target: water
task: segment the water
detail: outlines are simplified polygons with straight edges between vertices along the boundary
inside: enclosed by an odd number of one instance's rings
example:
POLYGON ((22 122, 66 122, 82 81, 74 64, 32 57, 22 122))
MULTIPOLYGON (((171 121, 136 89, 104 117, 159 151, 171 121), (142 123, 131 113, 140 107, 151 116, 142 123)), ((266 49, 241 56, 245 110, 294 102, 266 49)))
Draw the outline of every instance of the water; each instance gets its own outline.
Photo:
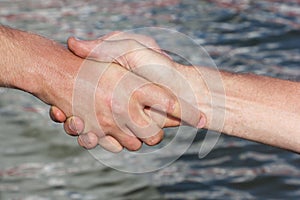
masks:
MULTIPOLYGON (((0 153, 0 199, 82 199, 86 200, 97 199, 221 199, 299 199, 300 158, 298 154, 275 148, 222 135, 217 147, 206 158, 199 160, 197 155, 200 141, 204 138, 202 133, 198 134, 191 148, 178 160, 168 167, 153 173, 136 175, 118 172, 97 162, 88 152, 77 146, 76 141, 63 133, 61 126, 50 122, 47 113, 48 107, 29 95, 17 91, 1 89, 0 106, 0 153)), ((116 1, 76 0, 52 0, 40 1, 34 0, 16 1, 0 0, 0 23, 41 34, 63 43, 71 34, 86 39, 92 39, 113 30, 120 30, 151 26, 161 26, 177 30, 192 37, 206 48, 217 64, 221 68, 237 72, 250 72, 292 80, 300 80, 300 2, 296 0, 265 0, 259 1, 239 0, 178 1, 180 0, 154 1, 120 0, 116 1)), ((179 48, 174 40, 174 48, 179 48)))

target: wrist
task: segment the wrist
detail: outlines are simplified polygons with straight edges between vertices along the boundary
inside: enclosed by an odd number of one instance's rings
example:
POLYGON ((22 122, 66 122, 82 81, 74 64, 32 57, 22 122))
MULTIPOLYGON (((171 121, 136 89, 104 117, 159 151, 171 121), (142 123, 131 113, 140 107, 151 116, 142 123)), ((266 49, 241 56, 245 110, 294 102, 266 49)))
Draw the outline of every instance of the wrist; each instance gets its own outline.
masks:
POLYGON ((206 119, 206 124, 204 128, 216 131, 223 131, 225 121, 225 112, 226 108, 225 101, 226 96, 225 91, 225 87, 223 81, 225 73, 212 68, 195 66, 189 66, 177 65, 177 69, 185 76, 192 88, 197 100, 197 108, 205 115, 206 119))
POLYGON ((4 26, 0 26, 0 40, 2 44, 0 48, 0 52, 3 59, 2 58, 0 62, 1 72, 1 85, 6 87, 19 89, 33 94, 38 93, 40 85, 40 75, 37 73, 40 66, 46 62, 41 61, 41 57, 39 55, 40 51, 46 48, 41 44, 39 44, 41 37, 30 33, 4 26), (40 45, 39 48, 36 47, 40 45))
POLYGON ((62 46, 52 41, 48 41, 46 45, 47 47, 44 52, 42 52, 38 55, 37 60, 39 60, 37 65, 32 68, 32 76, 36 76, 38 78, 34 81, 38 84, 37 88, 30 83, 25 90, 28 92, 30 92, 46 103, 50 105, 54 105, 58 107, 63 109, 64 113, 68 116, 72 114, 72 101, 73 89, 75 81, 79 68, 83 61, 82 59, 74 55, 68 50, 62 46))
POLYGON ((16 46, 16 42, 15 38, 16 38, 17 31, 5 26, 0 26, 0 43, 1 41, 0 50, 1 57, 0 62, 0 67, 1 71, 0 76, 0 86, 3 87, 8 87, 13 88, 17 87, 16 83, 19 78, 20 74, 17 67, 16 68, 18 61, 18 57, 15 57, 15 50, 19 50, 16 46))
MULTIPOLYGON (((71 102, 74 81, 78 70, 83 60, 74 55, 61 45, 55 42, 37 35, 1 26, 0 27, 0 40, 2 44, 0 47, 0 51, 2 58, 0 62, 1 71, 0 78, 0 86, 2 86, 19 89, 30 93, 36 96, 46 103, 60 107, 65 106, 71 102)), ((63 111, 70 114, 70 110, 65 110, 63 111)), ((70 108, 70 104, 66 106, 70 108)))

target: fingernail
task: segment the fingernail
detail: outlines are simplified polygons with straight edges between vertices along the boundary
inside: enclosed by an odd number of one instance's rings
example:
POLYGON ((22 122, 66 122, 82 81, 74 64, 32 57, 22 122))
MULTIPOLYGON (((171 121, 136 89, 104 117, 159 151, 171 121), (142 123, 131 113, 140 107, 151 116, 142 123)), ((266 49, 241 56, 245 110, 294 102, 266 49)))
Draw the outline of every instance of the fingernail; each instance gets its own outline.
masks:
POLYGON ((197 128, 201 128, 205 127, 206 123, 206 118, 203 116, 201 116, 200 119, 199 124, 198 122, 197 128))
POLYGON ((82 138, 82 136, 79 136, 78 139, 78 144, 83 147, 83 148, 88 149, 88 146, 86 142, 86 138, 82 138))
POLYGON ((75 132, 76 134, 77 132, 76 124, 74 118, 71 118, 69 127, 71 131, 75 132))
POLYGON ((84 136, 84 140, 83 138, 85 144, 86 144, 88 149, 90 142, 88 135, 87 137, 87 134, 85 138, 84 136))

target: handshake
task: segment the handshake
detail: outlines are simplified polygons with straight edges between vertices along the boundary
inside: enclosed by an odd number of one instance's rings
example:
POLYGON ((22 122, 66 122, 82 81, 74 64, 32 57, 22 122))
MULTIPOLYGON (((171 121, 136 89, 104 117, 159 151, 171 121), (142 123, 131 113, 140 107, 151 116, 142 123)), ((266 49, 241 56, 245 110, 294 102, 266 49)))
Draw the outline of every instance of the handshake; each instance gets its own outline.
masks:
POLYGON ((124 147, 130 150, 138 150, 143 142, 149 145, 158 144, 163 138, 163 128, 184 125, 209 129, 245 139, 279 147, 300 153, 300 83, 296 82, 249 74, 240 74, 221 71, 203 66, 187 66, 174 62, 157 44, 154 40, 146 36, 119 32, 112 33, 93 41, 82 41, 71 37, 68 41, 68 49, 59 44, 41 36, 0 25, 0 70, 0 87, 16 88, 30 93, 51 106, 50 115, 54 121, 64 123, 65 130, 69 135, 78 136, 78 144, 90 150, 98 145, 111 152, 120 152, 124 147))
POLYGON ((72 116, 66 115, 62 107, 52 106, 50 112, 51 118, 57 122, 63 122, 66 133, 73 136, 78 136, 78 144, 88 149, 94 148, 98 145, 111 152, 120 152, 124 147, 130 150, 138 150, 143 142, 149 145, 158 144, 163 138, 163 128, 186 124, 202 129, 206 124, 206 117, 198 107, 206 103, 202 97, 195 95, 195 91, 199 91, 198 95, 208 94, 207 89, 199 71, 193 67, 183 66, 173 61, 158 45, 152 38, 142 35, 119 32, 114 32, 92 41, 81 41, 72 37, 68 39, 68 47, 74 54, 86 60, 82 63, 77 73, 73 87, 72 104, 72 116))

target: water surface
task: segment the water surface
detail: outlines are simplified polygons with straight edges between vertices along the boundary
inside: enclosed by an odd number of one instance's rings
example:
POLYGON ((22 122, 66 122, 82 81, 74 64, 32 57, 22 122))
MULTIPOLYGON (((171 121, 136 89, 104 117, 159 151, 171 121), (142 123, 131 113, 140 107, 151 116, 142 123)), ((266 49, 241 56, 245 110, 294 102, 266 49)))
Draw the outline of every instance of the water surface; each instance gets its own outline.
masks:
MULTIPOLYGON (((190 149, 177 161, 168 167, 153 173, 137 175, 119 172, 99 163, 86 151, 77 146, 75 139, 69 137, 64 134, 60 125, 54 124, 48 118, 48 107, 29 95, 12 90, 0 89, 0 108, 0 199, 141 199, 299 199, 300 158, 298 154, 276 148, 222 135, 217 147, 204 159, 198 159, 199 142, 203 139, 203 134, 199 133, 190 149)), ((124 30, 149 26, 166 27, 186 34, 205 47, 220 68, 236 72, 249 72, 292 80, 300 81, 300 2, 296 0, 277 1, 273 0, 254 1, 248 0, 221 0, 187 1, 174 0, 158 1, 119 0, 115 1, 103 0, 53 0, 39 1, 35 0, 17 1, 0 0, 0 23, 22 29, 35 32, 64 43, 69 35, 74 35, 86 39, 91 39, 114 30, 124 30)), ((178 48, 175 40, 172 46, 178 48)), ((173 133, 169 130, 169 136, 173 133)))

